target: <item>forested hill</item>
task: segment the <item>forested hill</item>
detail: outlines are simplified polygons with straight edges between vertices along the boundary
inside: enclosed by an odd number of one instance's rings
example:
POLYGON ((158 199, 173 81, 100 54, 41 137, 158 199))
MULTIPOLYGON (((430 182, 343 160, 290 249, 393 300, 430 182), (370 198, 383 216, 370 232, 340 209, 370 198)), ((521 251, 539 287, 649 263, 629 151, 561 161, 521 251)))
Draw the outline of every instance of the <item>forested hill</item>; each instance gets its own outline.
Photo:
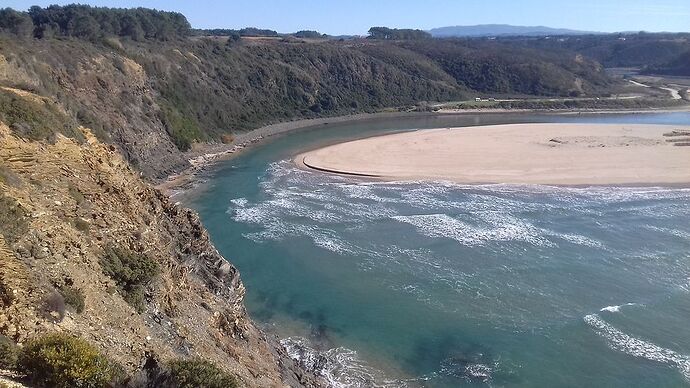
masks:
POLYGON ((577 52, 600 63, 606 67, 640 67, 661 65, 676 59, 682 54, 690 51, 690 33, 649 33, 641 32, 632 34, 618 34, 546 37, 535 38, 531 37, 505 37, 496 39, 503 43, 515 46, 528 47, 544 51, 565 50, 571 52, 577 52))
POLYGON ((82 38, 92 40, 110 36, 126 37, 137 41, 145 39, 168 40, 190 35, 191 27, 185 16, 179 13, 153 10, 144 8, 126 9, 95 7, 84 5, 73 4, 65 6, 52 5, 46 8, 35 6, 31 7, 27 12, 20 12, 7 8, 0 11, 0 30, 12 33, 22 38, 29 37, 44 38, 60 36, 82 38))
POLYGON ((229 135, 279 121, 377 111, 390 107, 407 109, 421 101, 448 101, 483 95, 517 95, 576 96, 606 94, 612 81, 605 75, 600 65, 573 52, 553 51, 488 41, 423 39, 419 40, 360 39, 340 41, 336 40, 234 36, 229 38, 192 36, 188 21, 181 14, 143 9, 114 9, 83 6, 51 6, 44 9, 35 6, 25 13, 5 9, 0 12, 0 86, 35 92, 56 103, 52 112, 19 102, 12 92, 0 88, 0 115, 21 136, 48 137, 56 130, 67 134, 77 124, 92 128, 102 140, 116 144, 128 160, 147 176, 161 178, 186 166, 186 161, 180 151, 188 149, 194 142, 220 141, 229 135))
POLYGON ((678 76, 690 76, 690 47, 687 51, 666 62, 647 67, 644 71, 650 74, 660 74, 678 76))

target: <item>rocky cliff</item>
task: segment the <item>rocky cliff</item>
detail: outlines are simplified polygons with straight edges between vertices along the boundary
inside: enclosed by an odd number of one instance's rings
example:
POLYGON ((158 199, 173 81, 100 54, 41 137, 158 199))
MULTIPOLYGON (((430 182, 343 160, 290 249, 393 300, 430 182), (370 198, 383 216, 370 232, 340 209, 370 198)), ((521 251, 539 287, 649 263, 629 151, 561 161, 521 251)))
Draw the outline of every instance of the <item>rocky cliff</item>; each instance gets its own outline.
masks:
MULTIPOLYGON (((87 128, 79 127, 82 139, 71 139, 57 133, 52 140, 33 141, 17 137, 6 124, 0 122, 0 333, 21 344, 34 335, 55 331, 68 332, 86 339, 123 367, 128 375, 137 376, 159 363, 172 358, 200 356, 236 375, 243 385, 252 387, 319 386, 319 381, 299 369, 275 340, 258 330, 249 318, 243 305, 244 289, 237 270, 216 251, 194 212, 174 204, 140 178, 138 173, 122 158, 114 146, 103 144, 87 128), (105 274, 102 259, 111 247, 154 260, 160 270, 143 291, 140 309, 128 302, 112 277, 105 274), (83 308, 79 309, 64 303, 65 289, 83 296, 83 308)), ((17 98, 41 100, 40 96, 18 91, 17 98)))

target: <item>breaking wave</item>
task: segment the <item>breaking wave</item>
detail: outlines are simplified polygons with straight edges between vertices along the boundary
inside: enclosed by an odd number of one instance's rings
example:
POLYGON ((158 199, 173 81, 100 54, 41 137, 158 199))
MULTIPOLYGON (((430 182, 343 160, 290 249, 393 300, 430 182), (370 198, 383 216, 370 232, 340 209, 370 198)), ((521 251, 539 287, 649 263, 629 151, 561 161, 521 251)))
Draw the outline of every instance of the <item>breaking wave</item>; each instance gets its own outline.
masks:
POLYGON ((690 357, 662 347, 638 338, 629 335, 617 329, 603 320, 596 314, 591 314, 584 317, 584 321, 595 330, 597 334, 604 338, 612 349, 625 353, 632 356, 670 365, 676 367, 686 380, 690 383, 690 357))

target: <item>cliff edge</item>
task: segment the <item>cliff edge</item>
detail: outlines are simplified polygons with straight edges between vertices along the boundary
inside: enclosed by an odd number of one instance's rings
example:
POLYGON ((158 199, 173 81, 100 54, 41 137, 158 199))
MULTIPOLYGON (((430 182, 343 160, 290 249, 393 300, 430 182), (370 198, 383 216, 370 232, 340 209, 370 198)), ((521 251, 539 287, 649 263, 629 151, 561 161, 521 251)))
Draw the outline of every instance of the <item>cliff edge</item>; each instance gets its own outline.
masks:
MULTIPOLYGON (((66 332, 85 339, 121 366, 128 375, 137 376, 169 359, 200 357, 235 375, 242 385, 252 387, 316 387, 321 385, 317 379, 299 369, 276 340, 258 330, 248 316, 243 304, 244 288, 236 268, 222 257, 214 247, 195 213, 177 205, 141 179, 112 145, 102 144, 85 127, 79 127, 80 139, 55 134, 51 140, 34 141, 19 137, 6 125, 0 122, 0 333, 21 344, 38 335, 51 332, 66 332), (109 270, 107 258, 126 255, 151 261, 157 270, 150 280, 137 288, 127 287, 109 270)), ((26 92, 17 98, 41 100, 39 96, 26 92)))

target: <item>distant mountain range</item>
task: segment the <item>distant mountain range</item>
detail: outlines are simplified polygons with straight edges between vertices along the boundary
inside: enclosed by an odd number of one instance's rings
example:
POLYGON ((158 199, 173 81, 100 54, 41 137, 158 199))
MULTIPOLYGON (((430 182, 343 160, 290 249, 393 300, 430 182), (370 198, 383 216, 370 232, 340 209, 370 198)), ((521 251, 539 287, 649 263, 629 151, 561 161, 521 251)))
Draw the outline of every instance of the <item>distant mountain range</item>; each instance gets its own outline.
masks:
POLYGON ((560 35, 575 35, 598 34, 597 32, 584 31, 567 29, 544 27, 546 26, 516 26, 504 24, 483 24, 485 25, 463 26, 452 26, 435 28, 428 31, 434 37, 440 38, 449 37, 477 37, 500 36, 537 36, 560 35))

